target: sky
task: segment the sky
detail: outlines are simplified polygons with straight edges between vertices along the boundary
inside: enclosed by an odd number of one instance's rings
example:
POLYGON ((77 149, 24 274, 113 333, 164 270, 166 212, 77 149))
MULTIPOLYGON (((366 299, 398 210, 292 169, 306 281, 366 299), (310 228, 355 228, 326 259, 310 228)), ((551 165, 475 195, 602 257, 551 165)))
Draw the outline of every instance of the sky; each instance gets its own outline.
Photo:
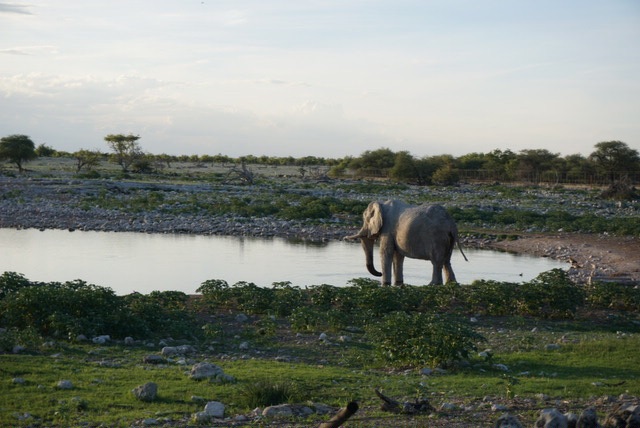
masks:
POLYGON ((0 136, 25 133, 37 144, 71 152, 82 149, 108 151, 104 138, 107 134, 132 133, 140 136, 139 145, 147 153, 180 155, 275 156, 342 158, 381 148, 409 152, 416 157, 484 153, 496 150, 544 149, 563 155, 579 153, 588 156, 599 141, 620 140, 640 150, 640 0, 339 0, 43 0, 0 2, 0 136))

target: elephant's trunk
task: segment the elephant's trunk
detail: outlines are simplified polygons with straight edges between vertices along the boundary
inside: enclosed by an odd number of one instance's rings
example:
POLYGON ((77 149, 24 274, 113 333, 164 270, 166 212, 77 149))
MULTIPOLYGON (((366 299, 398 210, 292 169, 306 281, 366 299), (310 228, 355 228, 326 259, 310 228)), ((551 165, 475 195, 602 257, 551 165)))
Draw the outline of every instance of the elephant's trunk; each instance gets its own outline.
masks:
POLYGON ((362 237, 361 242, 365 253, 366 263, 367 270, 374 276, 381 277, 382 273, 376 270, 374 265, 373 250, 375 240, 362 237))

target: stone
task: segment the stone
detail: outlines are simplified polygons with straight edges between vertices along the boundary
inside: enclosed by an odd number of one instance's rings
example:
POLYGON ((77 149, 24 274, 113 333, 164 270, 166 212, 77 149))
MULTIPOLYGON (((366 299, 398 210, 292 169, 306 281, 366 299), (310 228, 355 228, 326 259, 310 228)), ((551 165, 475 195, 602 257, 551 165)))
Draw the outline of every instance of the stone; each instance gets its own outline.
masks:
POLYGON ((134 345, 135 341, 132 337, 125 337, 124 340, 124 344, 128 346, 134 345))
POLYGON ((111 340, 110 335, 100 335, 93 338, 92 341, 95 344, 104 344, 111 340))
POLYGON ((293 411, 290 405, 284 404, 279 405, 269 406, 262 411, 262 415, 269 418, 288 417, 293 416, 293 411))
POLYGON ((204 412, 208 415, 213 418, 224 418, 225 407, 223 403, 216 401, 210 401, 205 405, 204 412))
POLYGON ((143 357, 143 363, 148 364, 161 364, 165 362, 165 360, 162 356, 156 355, 148 355, 143 357))
POLYGON ((213 364, 205 362, 201 362, 194 365, 191 370, 189 375, 191 379, 198 380, 214 378, 223 375, 223 370, 219 367, 213 364))
POLYGON ((239 313, 235 318, 236 322, 243 323, 247 322, 248 320, 248 316, 242 313, 239 313))
POLYGON ((177 354, 178 352, 176 347, 166 346, 164 347, 163 347, 161 351, 161 355, 166 356, 171 356, 177 354))
POLYGON ((56 387, 59 389, 68 390, 73 389, 73 385, 71 381, 69 380, 61 380, 57 383, 56 387))
POLYGON ((495 423, 494 428, 523 428, 523 427, 519 420, 516 416, 506 413, 499 417, 495 423))
POLYGON ((568 421, 565 415, 561 413, 555 408, 550 409, 544 409, 540 411, 540 415, 535 424, 536 427, 543 428, 568 428, 568 421))
POLYGON ((157 397, 158 388, 156 383, 152 382, 148 382, 133 389, 132 392, 137 399, 141 401, 149 402, 154 401, 157 397))
POLYGON ((12 383, 17 384, 21 384, 21 385, 26 383, 25 379, 20 377, 17 377, 12 379, 12 383))

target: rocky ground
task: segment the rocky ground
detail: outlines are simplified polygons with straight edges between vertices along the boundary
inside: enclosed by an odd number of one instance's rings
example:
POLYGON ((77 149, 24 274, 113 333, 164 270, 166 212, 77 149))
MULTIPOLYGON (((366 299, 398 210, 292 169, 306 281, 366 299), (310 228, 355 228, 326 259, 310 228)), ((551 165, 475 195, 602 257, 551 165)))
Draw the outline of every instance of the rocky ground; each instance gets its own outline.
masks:
MULTIPOLYGON (((249 221, 232 216, 212 216, 193 213, 167 213, 160 210, 144 210, 133 213, 85 204, 87 199, 105 194, 126 198, 141 191, 161 191, 168 195, 190 192, 194 194, 211 192, 208 184, 148 184, 103 180, 85 180, 38 177, 12 177, 0 176, 0 227, 18 228, 63 229, 142 232, 147 233, 184 233, 203 234, 269 236, 315 240, 335 240, 353 232, 353 224, 340 219, 310 226, 303 221, 289 221, 270 218, 253 218, 249 221)), ((501 240, 469 237, 464 244, 564 260, 573 276, 580 281, 599 280, 613 280, 623 282, 640 281, 640 241, 638 237, 617 237, 602 235, 530 232, 518 234, 519 239, 501 240)), ((540 408, 555 407, 561 410, 579 413, 586 407, 595 406, 601 416, 630 400, 637 405, 637 397, 620 397, 594 397, 588 400, 571 403, 547 397, 493 401, 491 397, 484 397, 473 403, 452 401, 450 409, 439 409, 427 421, 429 427, 454 427, 491 426, 504 410, 517 415, 524 426, 532 426, 540 408), (503 407, 494 408, 493 403, 503 407)), ((388 418, 370 418, 373 408, 361 408, 345 426, 375 427, 412 427, 425 426, 425 418, 406 415, 389 414, 388 418)), ((224 191, 242 193, 248 189, 238 186, 229 186, 224 191)), ((265 424, 259 426, 304 426, 284 423, 265 424)), ((511 200, 504 200, 504 204, 513 204, 511 200)))

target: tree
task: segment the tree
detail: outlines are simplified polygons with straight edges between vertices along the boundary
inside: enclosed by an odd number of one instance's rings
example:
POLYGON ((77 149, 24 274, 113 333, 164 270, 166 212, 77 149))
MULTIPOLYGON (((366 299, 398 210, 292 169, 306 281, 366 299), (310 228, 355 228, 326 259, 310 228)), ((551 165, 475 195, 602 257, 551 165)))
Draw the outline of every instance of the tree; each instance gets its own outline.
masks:
POLYGON ((559 157, 559 154, 555 154, 545 149, 526 149, 519 152, 521 153, 517 156, 518 160, 518 172, 521 179, 527 180, 536 183, 540 181, 544 172, 554 170, 555 163, 559 157))
POLYGON ((102 155, 99 151, 93 151, 82 149, 72 154, 76 161, 76 173, 78 173, 84 168, 88 171, 99 165, 102 155))
POLYGON ((27 135, 15 134, 4 137, 0 140, 0 159, 6 159, 17 166, 20 173, 24 172, 23 164, 38 157, 35 151, 35 144, 27 135))
POLYGON ((607 175, 611 185, 623 174, 628 172, 640 170, 640 155, 638 151, 629 147, 626 143, 619 141, 608 141, 595 144, 596 149, 588 158, 594 162, 597 169, 601 172, 607 175))
POLYGON ((128 172, 131 165, 144 155, 137 141, 140 139, 140 136, 131 134, 127 135, 121 134, 109 134, 103 138, 114 153, 113 157, 113 161, 122 167, 123 172, 128 172))
POLYGON ((38 146, 35 150, 36 153, 38 157, 52 157, 56 155, 56 150, 50 147, 43 143, 38 146))

